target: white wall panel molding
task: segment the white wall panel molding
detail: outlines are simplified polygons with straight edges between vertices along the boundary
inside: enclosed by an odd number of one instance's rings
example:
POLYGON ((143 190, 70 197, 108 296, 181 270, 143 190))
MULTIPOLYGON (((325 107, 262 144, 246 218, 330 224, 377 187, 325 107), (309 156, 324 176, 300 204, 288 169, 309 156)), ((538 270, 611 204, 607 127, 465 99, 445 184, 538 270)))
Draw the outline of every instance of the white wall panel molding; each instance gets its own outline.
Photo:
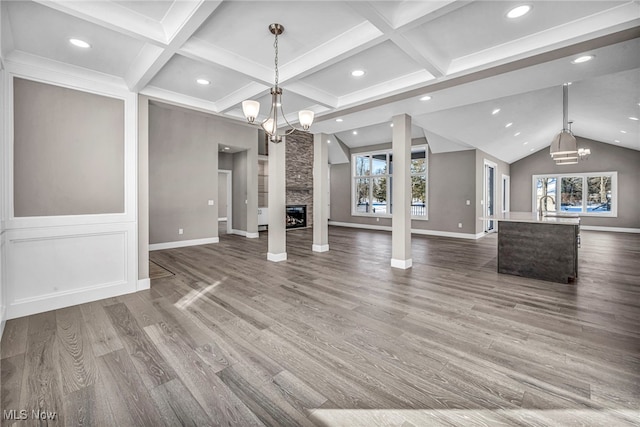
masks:
POLYGON ((56 226, 68 226, 82 224, 117 223, 137 221, 137 214, 137 95, 123 88, 107 85, 101 85, 99 81, 87 81, 83 79, 77 79, 70 75, 62 76, 50 73, 46 70, 35 67, 25 67, 10 61, 4 87, 5 92, 4 109, 5 128, 3 149, 4 157, 4 194, 3 215, 7 229, 56 226), (36 217, 14 217, 13 194, 14 188, 13 175, 13 121, 13 77, 26 79, 122 100, 124 104, 124 170, 125 174, 124 185, 124 213, 89 215, 79 215, 36 217))
POLYGON ((134 222, 123 224, 104 224, 7 230, 6 235, 7 318, 14 318, 132 292, 139 290, 137 276, 137 229, 134 222))

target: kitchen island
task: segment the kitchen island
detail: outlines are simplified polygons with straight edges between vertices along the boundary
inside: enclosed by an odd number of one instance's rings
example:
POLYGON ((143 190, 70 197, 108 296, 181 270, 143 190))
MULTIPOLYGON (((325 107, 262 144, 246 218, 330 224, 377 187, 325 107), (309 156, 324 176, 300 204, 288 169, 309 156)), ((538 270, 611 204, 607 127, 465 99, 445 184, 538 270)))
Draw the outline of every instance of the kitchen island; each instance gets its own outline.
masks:
POLYGON ((562 283, 569 283, 577 278, 578 260, 579 226, 580 219, 575 215, 557 214, 553 212, 548 212, 542 217, 533 212, 509 212, 498 215, 479 218, 498 222, 498 245, 497 252, 499 273, 515 275, 562 283))

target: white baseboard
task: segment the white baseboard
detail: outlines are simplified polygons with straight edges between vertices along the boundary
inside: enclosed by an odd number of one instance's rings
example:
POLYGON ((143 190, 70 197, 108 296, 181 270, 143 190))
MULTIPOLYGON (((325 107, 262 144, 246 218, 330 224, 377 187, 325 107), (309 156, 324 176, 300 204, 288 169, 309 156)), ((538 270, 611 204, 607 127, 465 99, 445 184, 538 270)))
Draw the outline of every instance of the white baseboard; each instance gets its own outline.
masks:
POLYGON ((329 244, 319 245, 317 244, 313 244, 312 247, 312 251, 315 252, 325 252, 329 251, 329 244))
POLYGON ((640 228, 632 228, 614 227, 592 226, 580 225, 580 230, 595 231, 619 232, 626 233, 640 233, 640 228))
MULTIPOLYGON (((451 232, 433 230, 417 229, 411 229, 411 234, 422 235, 431 235, 435 236, 468 239, 475 240, 483 237, 485 233, 480 233, 476 234, 451 232)), ((329 225, 345 227, 383 231, 392 231, 392 226, 384 226, 365 224, 343 222, 329 221, 329 225)))
POLYGON ((227 217, 222 217, 224 218, 218 218, 219 223, 220 222, 227 221, 227 217))
POLYGON ((150 289, 150 278, 147 278, 143 279, 138 279, 137 288, 138 291, 142 290, 146 290, 150 289))
POLYGON ((257 232, 248 232, 244 230, 232 229, 231 234, 233 234, 241 236, 248 238, 259 238, 259 233, 257 232))
POLYGON ((208 238, 187 240, 170 242, 151 244, 149 246, 149 251, 168 249, 200 245, 218 243, 220 238, 214 237, 212 238, 208 238))
POLYGON ((285 251, 284 253, 280 253, 276 254, 272 253, 267 253, 267 260, 275 262, 287 261, 287 254, 285 251))
POLYGON ((395 268, 404 269, 408 269, 412 267, 412 259, 401 260, 399 259, 393 259, 392 257, 391 262, 391 267, 395 268))

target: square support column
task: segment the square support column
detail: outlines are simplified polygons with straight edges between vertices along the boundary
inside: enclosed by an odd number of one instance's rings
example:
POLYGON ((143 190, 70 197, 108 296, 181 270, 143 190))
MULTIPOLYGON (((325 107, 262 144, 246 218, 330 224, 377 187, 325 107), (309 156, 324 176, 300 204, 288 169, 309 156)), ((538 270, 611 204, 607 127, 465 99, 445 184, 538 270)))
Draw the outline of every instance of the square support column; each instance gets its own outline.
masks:
POLYGON ((312 251, 317 252, 325 252, 329 250, 328 235, 328 218, 329 214, 328 209, 328 141, 328 134, 314 134, 313 180, 313 238, 312 251))
POLYGON ((268 191, 268 204, 269 208, 268 225, 268 247, 267 260, 277 262, 287 260, 286 243, 286 137, 283 137, 282 142, 278 143, 269 142, 269 168, 268 191))
POLYGON ((405 114, 393 116, 393 132, 392 143, 393 165, 392 200, 392 251, 391 266, 396 268, 407 269, 412 267, 411 238, 411 203, 412 199, 411 182, 411 117, 405 114))

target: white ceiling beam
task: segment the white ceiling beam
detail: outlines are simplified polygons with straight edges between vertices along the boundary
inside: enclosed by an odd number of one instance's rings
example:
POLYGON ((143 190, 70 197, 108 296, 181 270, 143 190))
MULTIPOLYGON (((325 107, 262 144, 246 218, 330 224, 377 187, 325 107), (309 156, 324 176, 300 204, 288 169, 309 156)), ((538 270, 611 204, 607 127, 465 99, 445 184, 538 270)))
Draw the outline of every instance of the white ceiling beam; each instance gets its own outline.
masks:
POLYGON ((169 45, 162 49, 147 43, 134 62, 130 67, 125 78, 129 87, 133 92, 137 92, 144 88, 175 54, 193 35, 203 23, 215 10, 221 3, 221 1, 208 1, 202 0, 198 2, 174 2, 163 21, 168 23, 164 28, 169 45), (177 7, 176 3, 181 3, 177 7))
POLYGON ((232 52, 212 45, 200 39, 192 38, 181 47, 177 53, 197 61, 208 63, 226 68, 239 73, 251 79, 263 84, 270 86, 273 79, 273 74, 274 70, 240 56, 232 52))
POLYGON ((134 38, 143 41, 161 45, 165 45, 167 42, 164 30, 162 26, 159 22, 148 19, 113 2, 86 1, 34 0, 35 2, 77 18, 84 20, 134 38))
POLYGON ((635 2, 625 4, 561 25, 524 37, 462 57, 453 59, 448 70, 449 74, 458 73, 476 68, 509 60, 510 61, 538 54, 627 29, 637 27, 640 23, 640 9, 635 2))
MULTIPOLYGON (((5 1, 0 4, 0 50, 0 61, 4 58, 11 52, 15 49, 14 45, 13 36, 11 25, 7 11, 7 5, 5 1)), ((0 67, 2 66, 0 63, 0 67)))
POLYGON ((444 61, 436 55, 434 51, 427 51, 427 49, 417 47, 413 45, 399 32, 394 29, 392 23, 375 8, 371 3, 367 2, 358 1, 356 2, 351 2, 350 6, 379 30, 385 37, 390 39, 393 43, 432 75, 437 78, 445 75, 445 70, 442 66, 444 61))
POLYGON ((268 85, 255 82, 252 82, 247 85, 239 89, 219 100, 216 103, 219 112, 224 112, 233 108, 243 101, 248 99, 257 98, 265 93, 265 91, 271 87, 268 85))
POLYGON ((190 108, 195 108, 202 111, 212 113, 217 113, 218 109, 216 103, 178 93, 155 87, 147 87, 140 91, 140 94, 147 96, 151 98, 190 108))
POLYGON ((378 44, 388 39, 382 32, 368 22, 363 22, 320 46, 309 51, 299 57, 280 67, 280 81, 285 82, 293 80, 298 80, 325 68, 333 65, 343 60, 378 44))
POLYGON ((298 95, 314 100, 320 105, 330 108, 337 108, 339 104, 339 98, 328 93, 316 87, 297 81, 295 82, 291 82, 286 85, 286 90, 297 94, 298 95))

